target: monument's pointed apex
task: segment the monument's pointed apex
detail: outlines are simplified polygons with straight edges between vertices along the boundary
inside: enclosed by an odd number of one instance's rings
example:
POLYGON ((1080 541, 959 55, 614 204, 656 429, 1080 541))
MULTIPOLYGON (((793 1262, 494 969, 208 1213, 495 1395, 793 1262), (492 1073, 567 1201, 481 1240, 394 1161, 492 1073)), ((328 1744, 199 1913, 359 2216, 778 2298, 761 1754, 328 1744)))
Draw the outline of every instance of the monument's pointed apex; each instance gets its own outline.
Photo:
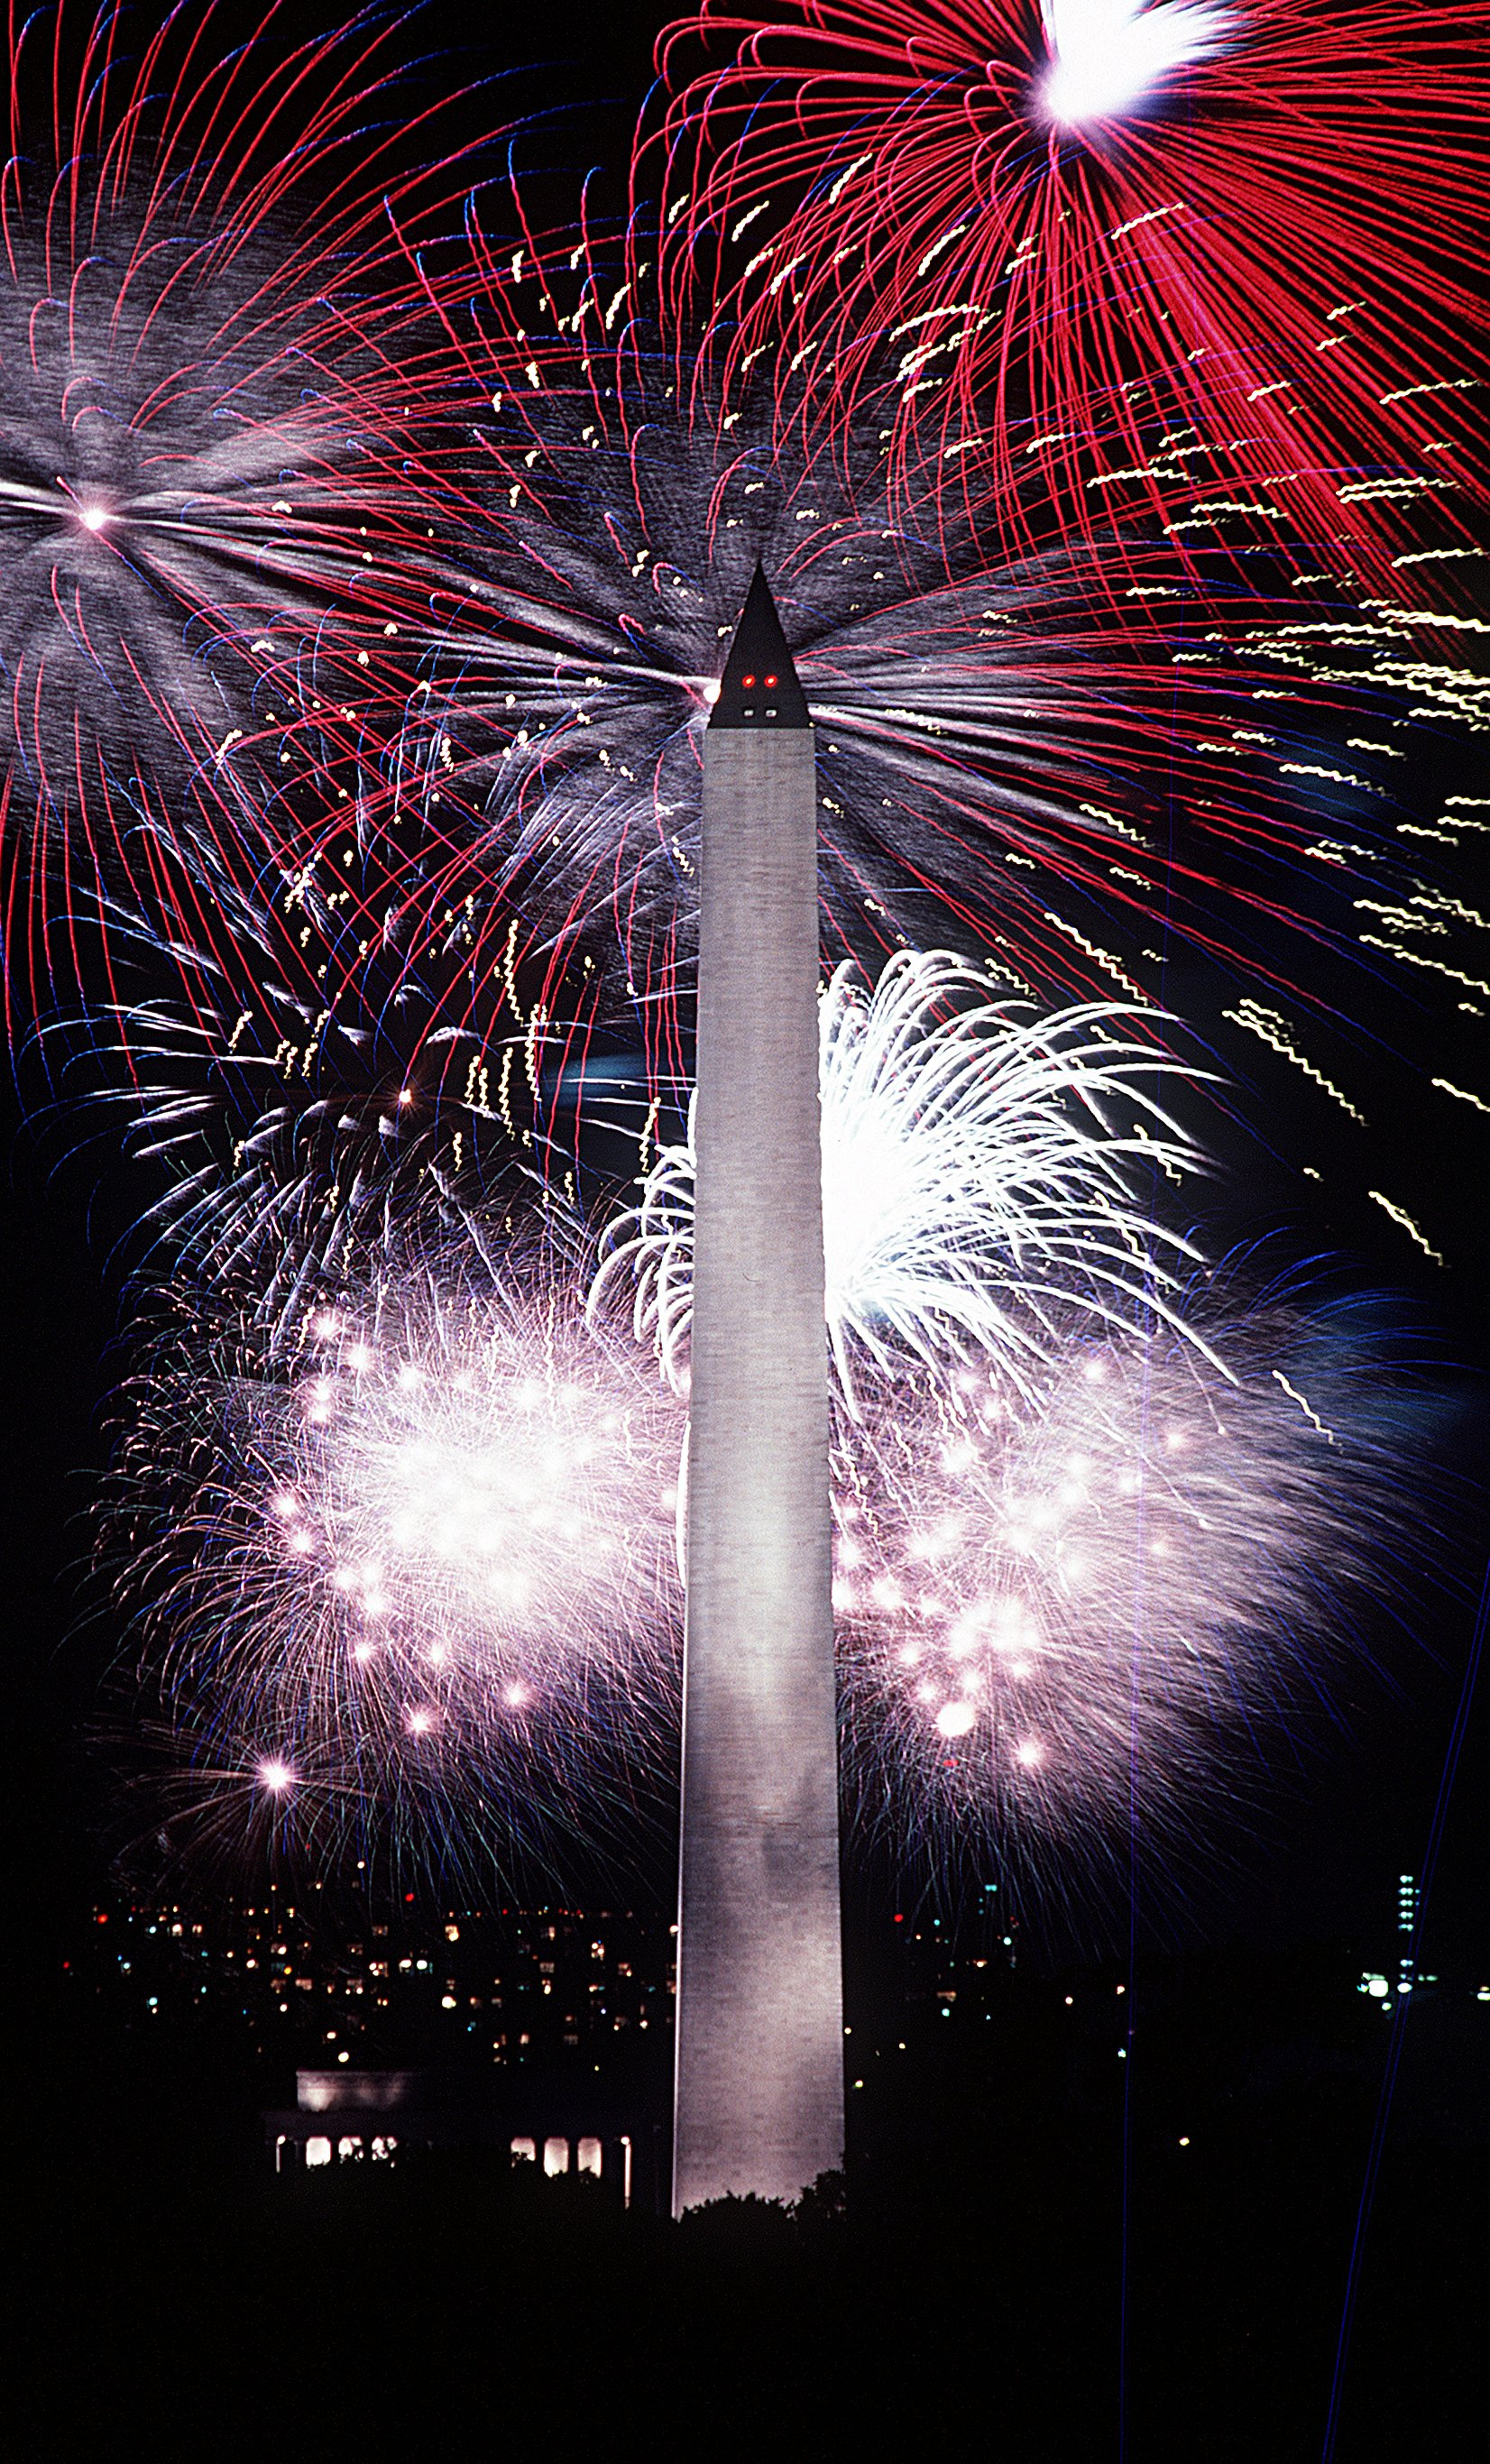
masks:
POLYGON ((811 724, 807 704, 789 651, 775 602, 761 565, 758 561, 731 647, 709 724, 712 728, 741 729, 757 727, 805 729, 811 724))

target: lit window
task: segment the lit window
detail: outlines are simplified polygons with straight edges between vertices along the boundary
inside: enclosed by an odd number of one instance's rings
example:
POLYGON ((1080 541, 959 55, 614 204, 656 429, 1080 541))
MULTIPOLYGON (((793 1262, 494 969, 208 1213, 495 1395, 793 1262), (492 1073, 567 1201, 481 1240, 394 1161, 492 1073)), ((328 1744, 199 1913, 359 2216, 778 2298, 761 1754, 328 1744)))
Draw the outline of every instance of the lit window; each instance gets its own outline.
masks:
POLYGON ((544 2140, 543 2164, 545 2174, 552 2178, 568 2172, 570 2156, 569 2144, 566 2139, 559 2137, 551 2137, 544 2140))
POLYGON ((332 2146, 330 2138, 316 2136, 307 2139, 305 2145, 305 2162, 308 2167, 327 2166, 332 2162, 332 2146))
POLYGON ((599 2138, 582 2136, 578 2143, 577 2167, 579 2173, 601 2177, 603 2169, 603 2144, 599 2138))
POLYGON ((532 2137, 518 2136, 512 2139, 510 2145, 510 2153, 515 2162, 536 2162, 537 2156, 536 2143, 532 2137))

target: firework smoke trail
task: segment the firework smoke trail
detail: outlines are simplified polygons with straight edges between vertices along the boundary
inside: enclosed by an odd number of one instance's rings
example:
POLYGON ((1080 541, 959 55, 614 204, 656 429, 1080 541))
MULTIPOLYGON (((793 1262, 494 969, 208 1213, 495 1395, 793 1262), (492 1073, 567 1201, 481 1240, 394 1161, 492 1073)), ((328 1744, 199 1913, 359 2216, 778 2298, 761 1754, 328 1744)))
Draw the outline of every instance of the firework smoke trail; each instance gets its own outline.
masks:
MULTIPOLYGON (((989 1001, 987 976, 947 952, 903 953, 890 959, 871 994, 845 962, 824 987, 820 1015, 827 1330, 840 1401, 857 1418, 862 1377, 925 1369, 942 1375, 972 1354, 1006 1395, 1037 1408, 1052 1353, 1081 1316, 1127 1328, 1169 1308, 1190 1243, 1159 1225, 1134 1185, 1158 1171, 1195 1172, 1202 1158, 1150 1091, 1154 1077, 1181 1074, 1181 1065, 1130 1030, 1157 1024, 1151 1016, 1107 1003, 1030 1019, 1021 1003, 989 1001)), ((642 1202, 608 1228, 591 1305, 603 1310, 607 1290, 634 1280, 635 1334, 656 1349, 671 1383, 685 1392, 691 1302, 692 1146, 664 1150, 644 1182, 642 1202)))
MULTIPOLYGON (((449 330, 450 430, 428 453, 441 474, 447 584, 401 643, 411 668, 404 724, 357 746, 362 772, 398 813, 433 930, 474 900, 477 971, 499 987, 513 914, 536 968, 542 1032, 567 1013, 581 1053, 595 1027, 641 1041, 652 1088, 688 1076, 681 1019, 693 959, 699 745, 717 669, 758 557, 768 569, 818 726, 824 955, 878 959, 956 927, 998 951, 1016 986, 1054 999, 1144 990, 1156 909, 1174 940, 1295 989, 1311 955, 1296 944, 1292 876, 1312 839, 1286 781, 1256 770, 1238 793, 1236 745, 1261 666, 1229 661, 1231 631, 1271 606, 1220 582, 1197 649, 1195 595, 1171 545, 1125 541, 1121 605, 1103 554, 1047 534, 1042 553, 990 570, 977 521, 947 495, 926 494, 917 518, 890 517, 873 432, 851 473, 836 447, 768 446, 772 403, 728 412, 680 396, 676 363, 658 347, 641 277, 607 275, 605 253, 581 231, 562 248, 531 239, 500 260, 471 215, 468 268, 430 289, 449 330), (1153 828, 1156 779, 1188 813, 1182 854, 1153 828)), ((315 751, 317 721, 292 739, 329 778, 336 757, 315 751)))
POLYGON ((241 1824, 246 1778, 289 1820, 303 1791, 309 1837, 332 1824, 400 1835, 421 1857, 459 1823, 517 1849, 575 1824, 659 1760, 656 1727, 671 1716, 668 1662, 680 1612, 675 1559, 680 1413, 642 1360, 587 1329, 579 1297, 530 1259, 512 1281, 493 1279, 476 1247, 434 1265, 424 1233, 406 1261, 383 1264, 290 1325, 283 1314, 214 1305, 190 1287, 168 1296, 148 1361, 119 1397, 120 1442, 99 1552, 142 1637, 141 1687, 161 1701, 179 1735, 192 1822, 241 1824))
MULTIPOLYGON (((415 444, 430 339, 426 297, 406 260, 411 240, 437 229, 460 177, 440 156, 438 116, 387 56, 402 21, 377 8, 330 37, 298 40, 275 6, 245 47, 208 4, 152 18, 107 7, 10 20, 11 157, 0 182, 0 527, 8 554, 0 654, 11 752, 3 799, 10 974, 25 983, 90 974, 70 944, 73 907, 100 872, 118 888, 120 815, 143 797, 243 880, 275 813, 280 709, 313 655, 320 695, 364 697, 408 593, 410 560, 425 538, 415 444)), ((126 893, 147 903, 160 885, 124 869, 126 893)))
POLYGON ((1152 450, 1151 407, 1208 499, 1231 468, 1262 524, 1291 508, 1321 563, 1348 562, 1380 583, 1401 513, 1436 504, 1446 538, 1461 538, 1485 473, 1475 389, 1483 373, 1486 201, 1480 6, 1406 11, 1393 0, 1242 0, 1229 7, 1126 0, 809 0, 781 19, 704 9, 664 35, 659 55, 671 98, 635 175, 660 184, 665 293, 673 318, 715 317, 732 372, 771 347, 803 365, 814 406, 843 412, 890 378, 896 463, 908 473, 929 460, 953 484, 964 465, 988 460, 1016 531, 1030 466, 1081 527, 1135 496, 1171 502, 1174 469, 1152 450))
POLYGON ((1130 1782, 1134 1768, 1152 1888, 1174 1905, 1203 1859, 1196 1843, 1266 1793, 1268 1769, 1352 1698, 1361 1630, 1429 1559, 1405 1528, 1400 1497, 1421 1440, 1379 1346, 1346 1311, 1264 1304, 1216 1309, 1199 1320, 1232 1375, 1226 1382, 1194 1346, 1157 1327, 1148 1346, 1074 1327, 1048 1371, 1038 1413, 1010 1413, 998 1363, 968 1364, 949 1380, 920 1375, 874 1383, 861 1427, 845 1431, 835 1468, 836 1592, 846 1785, 862 1824, 943 1860, 979 1843, 1000 1859, 1020 1907, 1087 1921, 1094 1906, 1126 1891, 1130 1782))

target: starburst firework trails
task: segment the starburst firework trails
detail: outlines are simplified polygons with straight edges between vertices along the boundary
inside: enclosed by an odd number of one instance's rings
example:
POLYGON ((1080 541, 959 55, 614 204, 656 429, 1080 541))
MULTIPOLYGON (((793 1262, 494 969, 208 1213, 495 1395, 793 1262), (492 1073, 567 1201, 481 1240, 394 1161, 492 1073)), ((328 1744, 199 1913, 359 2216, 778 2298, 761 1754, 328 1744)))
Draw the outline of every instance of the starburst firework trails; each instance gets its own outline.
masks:
POLYGON ((442 142, 449 107, 408 64, 404 11, 379 7, 356 12, 333 34, 305 36, 277 4, 245 43, 211 1, 150 12, 66 3, 9 20, 10 157, 0 187, 0 520, 9 572, 0 640, 9 754, 0 814, 6 870, 8 984, 24 1001, 51 988, 95 990, 107 955, 79 951, 100 891, 152 913, 164 965, 172 939, 204 924, 170 858, 186 852, 246 889, 299 834, 282 801, 282 723, 289 704, 354 705, 370 692, 405 591, 398 574, 427 537, 409 466, 435 334, 409 251, 449 227, 469 174, 442 142))
MULTIPOLYGON (((1146 1194, 1156 1171, 1197 1172, 1203 1159, 1153 1091, 1183 1066, 1150 1037, 1160 1021, 1112 1003, 1032 1016, 1028 1004, 989 999, 988 974, 945 952, 896 955, 871 992, 848 962, 834 973, 819 1003, 827 1327, 839 1398, 855 1417, 861 1371, 946 1367, 972 1350, 993 1364, 1011 1395, 1036 1406, 1051 1351, 1079 1315, 1126 1328, 1156 1311, 1174 1322, 1172 1300, 1194 1246, 1156 1219, 1146 1194)), ((635 1333, 654 1345, 672 1383, 685 1392, 691 1307, 692 1146, 664 1150, 646 1178, 641 1203, 608 1229, 594 1295, 599 1307, 620 1280, 635 1279, 635 1333)))
MULTIPOLYGON (((431 289, 446 329, 448 422, 426 421, 427 493, 442 569, 424 610, 401 618, 404 704, 294 715, 287 740, 318 778, 355 760, 361 807, 413 831, 410 898, 436 933, 458 912, 471 916, 474 970, 497 992, 515 924, 546 1019, 638 1039, 654 1087, 684 1075, 696 924, 699 750, 721 655, 758 560, 768 572, 818 729, 824 956, 878 961, 902 941, 924 946, 948 929, 1002 952, 1017 979, 1054 999, 1142 982, 1157 910, 1171 939, 1241 974, 1308 979, 1319 920, 1297 911, 1293 873, 1312 836, 1287 775, 1236 770, 1233 739, 1274 677, 1260 632, 1300 613, 1274 567, 1238 584, 1230 549, 1178 544, 1143 517, 1081 532, 1053 504, 1017 555, 999 550, 998 482, 953 490, 937 479, 892 505, 873 418, 820 444, 785 415, 800 385, 769 370, 731 407, 703 367, 685 371, 659 335, 651 280, 584 224, 563 238, 525 229, 520 189, 510 200, 521 244, 497 244, 473 209, 465 258, 431 289), (1156 781, 1167 812, 1184 811, 1184 850, 1156 821, 1156 781)), ((1286 716, 1300 748, 1338 715, 1326 687, 1286 716)))

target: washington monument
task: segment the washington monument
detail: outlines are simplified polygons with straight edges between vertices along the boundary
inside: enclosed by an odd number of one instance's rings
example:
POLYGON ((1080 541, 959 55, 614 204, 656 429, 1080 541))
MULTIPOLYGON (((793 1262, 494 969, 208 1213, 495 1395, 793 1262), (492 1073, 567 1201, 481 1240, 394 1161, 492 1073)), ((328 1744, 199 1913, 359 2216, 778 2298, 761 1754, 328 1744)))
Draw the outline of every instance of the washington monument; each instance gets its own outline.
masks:
POLYGON ((819 1076, 816 759, 811 722, 767 583, 757 567, 705 737, 696 1083, 694 1222, 673 2194, 674 2212, 729 2192, 789 2200, 844 2156, 842 1969, 819 1076))

